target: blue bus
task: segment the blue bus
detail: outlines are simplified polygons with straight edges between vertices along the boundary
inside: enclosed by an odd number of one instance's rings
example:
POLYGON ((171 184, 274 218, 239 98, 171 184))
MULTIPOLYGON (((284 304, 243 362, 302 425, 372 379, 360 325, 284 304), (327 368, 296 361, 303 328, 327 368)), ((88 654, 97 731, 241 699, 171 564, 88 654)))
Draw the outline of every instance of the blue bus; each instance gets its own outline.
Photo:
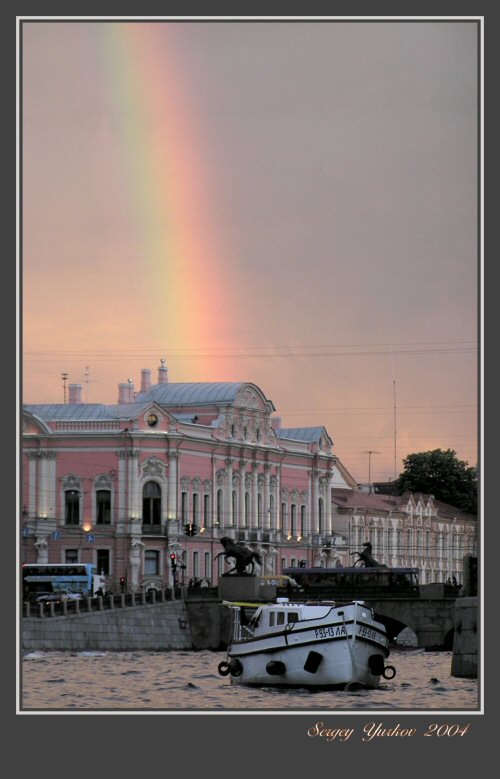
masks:
POLYGON ((42 593, 57 593, 63 591, 81 594, 82 597, 93 597, 99 588, 105 592, 105 577, 98 574, 94 565, 85 563, 51 564, 39 563, 37 564, 23 564, 22 568, 23 584, 23 600, 33 600, 42 593))

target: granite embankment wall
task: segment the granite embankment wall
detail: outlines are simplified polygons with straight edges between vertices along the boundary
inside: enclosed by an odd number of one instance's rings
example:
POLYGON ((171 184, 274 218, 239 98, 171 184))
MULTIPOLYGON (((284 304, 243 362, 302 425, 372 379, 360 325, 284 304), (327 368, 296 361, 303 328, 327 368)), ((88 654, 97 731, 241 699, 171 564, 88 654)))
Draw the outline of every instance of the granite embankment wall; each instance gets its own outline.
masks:
POLYGON ((109 651, 219 649, 228 633, 227 610, 216 603, 178 600, 162 603, 51 617, 25 617, 22 621, 22 647, 24 651, 44 650, 49 651, 66 650, 79 651, 94 650, 109 651))
POLYGON ((478 597, 464 597, 457 599, 455 606, 455 613, 454 636, 451 675, 457 677, 477 678, 478 672, 478 597))

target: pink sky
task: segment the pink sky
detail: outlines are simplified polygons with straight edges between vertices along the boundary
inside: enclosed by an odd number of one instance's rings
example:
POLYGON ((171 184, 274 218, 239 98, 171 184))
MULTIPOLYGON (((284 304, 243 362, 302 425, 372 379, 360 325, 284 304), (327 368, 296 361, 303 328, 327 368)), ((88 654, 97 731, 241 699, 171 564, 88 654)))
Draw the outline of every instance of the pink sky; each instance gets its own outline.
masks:
POLYGON ((23 352, 24 402, 63 402, 62 372, 68 372, 70 383, 83 383, 86 401, 116 403, 118 384, 131 378, 139 385, 141 367, 156 369, 165 355, 171 381, 253 381, 274 403, 285 426, 326 425, 338 455, 358 481, 367 481, 370 449, 372 479, 394 478, 394 377, 396 381, 396 471, 409 452, 449 447, 471 464, 477 463, 477 120, 476 25, 448 23, 152 23, 46 22, 23 23, 23 352))

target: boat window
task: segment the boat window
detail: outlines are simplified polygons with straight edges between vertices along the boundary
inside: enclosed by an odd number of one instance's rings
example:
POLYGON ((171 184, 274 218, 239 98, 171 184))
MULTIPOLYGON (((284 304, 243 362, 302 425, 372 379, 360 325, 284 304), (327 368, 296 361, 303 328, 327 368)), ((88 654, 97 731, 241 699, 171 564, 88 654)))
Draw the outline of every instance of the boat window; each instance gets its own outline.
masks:
POLYGON ((274 626, 275 622, 275 612, 273 611, 271 611, 269 615, 269 626, 274 626))
POLYGON ((285 616, 284 612, 277 612, 277 623, 275 624, 281 625, 285 623, 285 616))
POLYGON ((290 623, 294 623, 298 621, 299 621, 299 614, 296 612, 289 612, 287 616, 287 622, 290 623))

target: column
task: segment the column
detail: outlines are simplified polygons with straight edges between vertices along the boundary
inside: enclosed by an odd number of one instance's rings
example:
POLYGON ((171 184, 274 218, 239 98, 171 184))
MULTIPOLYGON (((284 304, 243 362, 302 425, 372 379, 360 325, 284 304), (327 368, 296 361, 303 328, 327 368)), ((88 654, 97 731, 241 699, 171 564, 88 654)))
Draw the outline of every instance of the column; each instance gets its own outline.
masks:
POLYGON ((257 461, 252 463, 253 480, 251 516, 251 527, 256 529, 258 526, 258 512, 257 514, 258 506, 258 465, 257 461))
POLYGON ((270 529, 271 525, 271 518, 269 510, 270 506, 270 485, 271 467, 269 463, 264 463, 264 471, 265 479, 263 504, 264 502, 263 511, 263 526, 266 530, 270 529))
POLYGON ((169 521, 177 518, 177 511, 178 501, 177 497, 178 483, 177 475, 178 471, 178 452, 170 452, 169 457, 168 486, 167 509, 167 516, 169 521))
POLYGON ((226 468, 226 495, 225 518, 224 524, 229 527, 233 526, 233 504, 232 500, 233 480, 233 458, 226 458, 225 462, 226 468))
POLYGON ((239 460, 240 482, 240 496, 239 503, 240 517, 239 526, 244 527, 245 503, 245 478, 246 480, 245 459, 239 460))
POLYGON ((312 505, 311 524, 312 532, 317 535, 319 531, 318 523, 319 519, 318 498, 318 473, 315 467, 311 471, 311 499, 312 505))
POLYGON ((331 490, 330 485, 332 478, 332 474, 329 470, 325 476, 325 529, 327 534, 332 534, 332 507, 331 490))
POLYGON ((126 506, 125 502, 126 492, 127 470, 127 455, 125 450, 120 450, 117 452, 118 462, 118 490, 117 499, 118 503, 117 508, 117 515, 118 527, 123 527, 123 523, 126 518, 126 506))
POLYGON ((44 451, 39 451, 38 482, 38 497, 37 516, 47 516, 47 489, 46 480, 47 462, 44 451))
POLYGON ((47 493, 48 497, 47 516, 53 519, 57 516, 57 484, 56 461, 57 453, 50 450, 47 454, 47 493))
POLYGON ((129 455, 128 472, 129 496, 128 515, 129 517, 138 518, 142 516, 142 507, 139 501, 139 485, 138 464, 139 450, 130 450, 128 454, 129 455))
POLYGON ((29 453, 29 487, 28 508, 29 516, 35 516, 37 513, 37 460, 36 453, 29 453))

